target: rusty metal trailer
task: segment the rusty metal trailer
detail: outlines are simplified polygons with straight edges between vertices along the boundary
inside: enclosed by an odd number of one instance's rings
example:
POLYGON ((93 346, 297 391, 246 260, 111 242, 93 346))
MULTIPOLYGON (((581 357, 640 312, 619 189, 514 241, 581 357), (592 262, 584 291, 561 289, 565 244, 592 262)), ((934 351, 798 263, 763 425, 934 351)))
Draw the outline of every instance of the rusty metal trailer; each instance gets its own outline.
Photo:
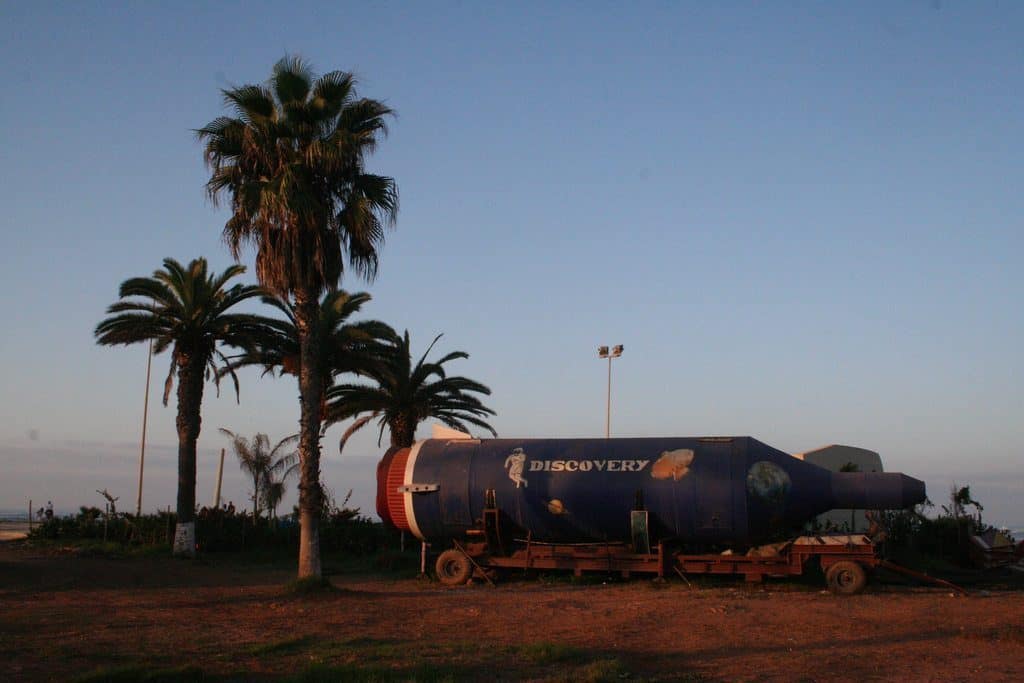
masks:
POLYGON ((460 585, 475 577, 491 582, 501 570, 572 570, 577 577, 586 571, 617 573, 626 578, 634 574, 652 574, 660 578, 677 575, 686 580, 688 575, 708 574, 723 575, 741 575, 749 582, 761 582, 766 576, 775 578, 801 575, 809 563, 817 562, 825 576, 829 589, 838 594, 855 594, 865 587, 870 569, 889 564, 882 559, 875 544, 864 534, 803 535, 788 541, 748 547, 742 552, 693 553, 683 544, 664 540, 651 544, 647 526, 648 514, 644 509, 631 511, 632 542, 538 543, 528 531, 525 538, 517 538, 510 534, 507 519, 495 502, 494 491, 487 490, 480 523, 466 530, 462 540, 451 538, 453 548, 440 553, 435 564, 437 577, 445 585, 460 585))
POLYGON ((802 575, 809 562, 818 561, 831 591, 840 594, 858 593, 866 584, 869 570, 886 563, 879 555, 876 547, 867 536, 859 535, 831 535, 827 536, 802 536, 787 542, 754 548, 746 553, 689 554, 670 550, 664 543, 659 543, 652 553, 637 553, 625 543, 554 544, 533 542, 529 539, 519 539, 508 553, 492 553, 486 541, 454 542, 455 547, 440 554, 435 565, 438 578, 444 585, 460 585, 475 577, 491 582, 498 570, 567 570, 578 576, 587 571, 615 573, 627 578, 634 574, 654 575, 661 578, 676 574, 684 579, 691 575, 707 574, 724 575, 741 575, 749 582, 760 582, 766 577, 784 577, 802 575))

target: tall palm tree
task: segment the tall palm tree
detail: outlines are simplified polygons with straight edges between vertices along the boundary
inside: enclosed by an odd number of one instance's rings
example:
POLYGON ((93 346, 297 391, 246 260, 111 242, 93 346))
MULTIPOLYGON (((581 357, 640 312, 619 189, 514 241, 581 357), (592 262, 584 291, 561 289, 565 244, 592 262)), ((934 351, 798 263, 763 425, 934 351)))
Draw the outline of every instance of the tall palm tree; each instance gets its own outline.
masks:
POLYGON ((248 439, 225 428, 220 428, 220 432, 229 438, 241 469, 251 477, 253 482, 252 497, 254 522, 259 519, 261 510, 260 506, 271 499, 275 502, 267 507, 275 508, 283 494, 283 484, 292 471, 296 461, 295 452, 285 452, 286 448, 297 440, 296 434, 285 438, 271 448, 268 435, 258 432, 252 439, 248 439), (278 489, 268 498, 268 491, 275 483, 278 489))
POLYGON ((460 351, 451 352, 436 361, 427 362, 427 357, 442 335, 436 337, 416 364, 412 363, 409 332, 405 331, 404 335, 389 345, 374 364, 368 365, 364 372, 373 384, 351 383, 334 385, 327 392, 327 419, 329 423, 357 417, 356 425, 361 426, 374 417, 378 417, 380 428, 378 444, 382 438, 385 427, 389 430, 392 448, 412 446, 417 425, 429 418, 434 418, 453 428, 468 432, 467 424, 477 426, 497 436, 496 432, 483 418, 497 414, 481 402, 475 394, 490 395, 489 387, 466 377, 447 375, 444 366, 447 362, 470 357, 467 353, 460 351))
MULTIPOLYGON (((177 373, 178 486, 175 554, 195 555, 195 529, 196 445, 201 427, 201 408, 205 378, 211 377, 219 384, 218 366, 227 361, 219 347, 226 346, 245 347, 260 327, 252 315, 227 312, 235 305, 260 293, 256 286, 237 284, 227 288, 228 281, 244 272, 244 266, 231 266, 219 275, 209 274, 206 259, 198 258, 183 266, 172 258, 163 260, 163 269, 155 271, 150 278, 140 277, 128 279, 120 285, 120 300, 107 308, 109 316, 96 326, 95 335, 98 343, 104 345, 132 344, 152 341, 154 355, 172 348, 170 367, 162 401, 166 405, 177 373)), ((230 372, 237 393, 237 376, 230 372)))
POLYGON ((266 85, 244 85, 223 91, 224 101, 234 115, 217 118, 197 131, 211 175, 206 187, 214 202, 227 195, 232 214, 224 227, 224 236, 237 259, 244 245, 255 245, 258 281, 271 293, 293 304, 299 340, 300 436, 300 521, 299 578, 321 576, 318 525, 323 493, 319 482, 322 376, 322 348, 319 323, 319 295, 336 289, 345 266, 370 280, 375 274, 386 227, 394 224, 399 201, 394 179, 366 172, 365 159, 386 132, 385 120, 393 111, 377 100, 357 97, 353 75, 337 70, 318 77, 301 59, 287 56, 276 64, 266 85))

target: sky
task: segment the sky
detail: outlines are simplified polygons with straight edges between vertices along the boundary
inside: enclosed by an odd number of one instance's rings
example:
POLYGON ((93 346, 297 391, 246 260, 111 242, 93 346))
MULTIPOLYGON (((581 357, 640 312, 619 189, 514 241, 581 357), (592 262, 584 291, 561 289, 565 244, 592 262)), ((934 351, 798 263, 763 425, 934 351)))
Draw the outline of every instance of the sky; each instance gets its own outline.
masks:
MULTIPOLYGON (((14 2, 0 4, 0 66, 7 82, 0 100, 0 301, 7 318, 0 340, 0 509, 19 509, 51 499, 59 512, 104 502, 95 490, 108 488, 124 510, 134 510, 146 364, 146 347, 97 347, 92 334, 123 279, 152 273, 166 256, 185 262, 203 255, 219 270, 233 262, 219 235, 228 215, 203 194, 208 173, 193 131, 224 112, 220 89, 265 80, 282 55, 302 55, 319 71, 354 71, 362 95, 385 101, 398 113, 369 167, 397 181, 402 205, 372 284, 346 275, 342 287, 373 294, 365 314, 410 332, 417 351, 443 332, 438 349, 472 354, 451 369, 490 385, 495 429, 504 437, 603 436, 608 367, 595 354, 598 344, 624 344, 612 376, 612 436, 750 435, 790 453, 838 442, 880 451, 886 468, 925 479, 934 502, 946 502, 951 483, 968 484, 991 522, 1024 528, 1024 273, 1024 41, 1024 5, 1012 2, 907 2, 896 3, 434 3, 219 3, 14 2)), ((207 387, 199 446, 198 503, 211 502, 220 449, 228 444, 217 427, 279 439, 298 430, 297 384, 243 372, 240 396, 207 387)), ((176 461, 174 406, 159 403, 169 356, 154 359, 142 504, 145 511, 174 505, 176 461)), ((337 426, 324 439, 323 481, 338 499, 373 512, 376 429, 359 434, 339 456, 337 426)), ((228 452, 223 496, 242 506, 247 483, 228 452)))

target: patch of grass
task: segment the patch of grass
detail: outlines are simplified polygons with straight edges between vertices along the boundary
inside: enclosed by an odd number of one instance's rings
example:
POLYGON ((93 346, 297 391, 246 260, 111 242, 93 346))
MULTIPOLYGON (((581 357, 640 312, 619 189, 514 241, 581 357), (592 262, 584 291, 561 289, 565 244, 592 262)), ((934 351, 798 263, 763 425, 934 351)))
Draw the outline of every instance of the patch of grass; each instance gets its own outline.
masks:
POLYGON ((73 544, 75 550, 75 554, 80 557, 95 557, 113 559, 118 559, 128 557, 130 548, 115 542, 87 539, 89 540, 80 540, 73 544))
POLYGON ((536 642, 519 646, 518 654, 524 662, 528 662, 536 664, 549 664, 571 662, 581 663, 586 661, 587 655, 585 651, 579 648, 559 643, 543 642, 536 642))
POLYGON ((250 654, 259 657, 283 654, 293 654, 307 649, 317 640, 311 636, 303 636, 269 643, 263 643, 252 646, 248 650, 250 654))
POLYGON ((127 556, 143 558, 155 558, 170 557, 172 554, 172 548, 171 544, 160 544, 152 545, 149 544, 145 545, 128 545, 124 551, 127 556))
POLYGON ((909 547, 890 547, 888 551, 888 559, 905 567, 932 575, 939 576, 955 575, 963 569, 952 562, 948 558, 909 547))
POLYGON ((550 679, 551 683, 605 683, 622 680, 628 678, 633 681, 639 680, 632 677, 620 660, 613 658, 596 660, 550 679))
MULTIPOLYGON (((449 660, 441 663, 424 663, 416 653, 406 653, 397 642, 368 639, 356 639, 347 643, 334 643, 335 647, 352 646, 356 651, 347 653, 359 661, 331 665, 321 664, 313 666, 286 680, 298 683, 314 683, 340 681, 356 683, 383 683, 402 682, 425 683, 492 679, 495 671, 484 663, 460 664, 449 660), (381 655, 381 660, 375 661, 374 653, 381 655)), ((550 667, 543 680, 553 683, 601 683, 619 681, 628 678, 632 681, 641 680, 632 677, 620 660, 611 657, 587 662, 587 653, 579 649, 551 643, 537 643, 516 649, 519 655, 528 659, 519 663, 550 667)))
MULTIPOLYGON (((139 661, 133 655, 116 652, 96 650, 91 650, 86 653, 89 661, 93 666, 116 667, 128 666, 133 661, 139 661)), ((55 648, 51 656, 63 659, 67 659, 85 654, 79 647, 63 645, 55 648)), ((151 668, 155 666, 159 668, 161 662, 150 658, 149 663, 151 668)))
POLYGON ((334 683, 338 681, 349 683, 382 683, 401 682, 424 683, 446 683, 461 680, 471 680, 476 677, 465 671, 454 671, 449 667, 422 665, 409 668, 393 669, 380 666, 364 666, 353 664, 335 666, 315 665, 292 677, 283 680, 296 683, 334 683))
POLYGON ((349 553, 333 553, 323 558, 323 574, 371 575, 376 578, 401 579, 413 578, 419 574, 420 557, 418 548, 403 553, 396 550, 382 550, 372 554, 356 555, 349 553))
POLYGON ((213 680, 198 667, 190 666, 166 669, 153 669, 137 666, 126 666, 113 668, 102 668, 73 679, 77 683, 132 683, 136 682, 153 683, 188 683, 213 680))
MULTIPOLYGON (((684 672, 675 674, 674 680, 680 683, 700 683, 711 680, 701 673, 693 672, 684 672)), ((814 680, 812 679, 800 679, 803 680, 814 680)))
POLYGON ((337 590, 328 579, 321 577, 306 577, 306 578, 294 580, 285 586, 285 592, 297 596, 318 595, 336 592, 337 590))
POLYGON ((95 557, 116 559, 134 557, 147 557, 165 555, 170 558, 171 552, 171 545, 141 546, 133 545, 112 541, 105 542, 100 539, 88 538, 60 538, 52 539, 41 537, 34 537, 19 543, 22 548, 34 548, 52 551, 69 552, 81 557, 95 557))
POLYGON ((297 549, 255 546, 234 550, 214 550, 204 549, 200 544, 200 554, 214 563, 221 565, 262 570, 269 568, 286 568, 294 570, 297 559, 297 549))
POLYGON ((361 637, 342 641, 332 641, 319 644, 316 649, 316 655, 322 660, 327 660, 341 658, 354 658, 361 662, 378 662, 396 659, 401 654, 404 660, 408 661, 414 658, 415 654, 406 649, 401 649, 402 641, 361 637))
POLYGON ((963 634, 963 635, 969 638, 992 641, 1002 641, 1008 643, 1024 643, 1024 626, 1013 624, 1009 624, 996 627, 969 631, 963 634))
POLYGON ((563 571, 532 571, 527 575, 520 574, 517 578, 522 578, 527 582, 558 586, 592 586, 628 583, 631 579, 624 579, 617 573, 611 573, 604 571, 588 571, 576 576, 573 572, 563 571))
MULTIPOLYGON (((480 641, 463 640, 446 642, 443 651, 446 656, 457 657, 463 657, 483 655, 502 656, 509 652, 509 648, 501 645, 484 643, 480 641)), ((436 648, 428 646, 427 651, 436 651, 436 648)))

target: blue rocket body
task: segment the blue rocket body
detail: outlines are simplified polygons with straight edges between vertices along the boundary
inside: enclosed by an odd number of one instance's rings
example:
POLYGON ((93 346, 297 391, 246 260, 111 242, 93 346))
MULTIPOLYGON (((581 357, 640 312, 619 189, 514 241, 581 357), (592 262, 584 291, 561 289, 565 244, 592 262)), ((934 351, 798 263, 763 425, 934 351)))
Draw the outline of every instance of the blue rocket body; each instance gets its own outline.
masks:
POLYGON ((610 542, 631 540, 630 511, 646 509, 651 542, 666 540, 711 544, 743 544, 766 540, 802 524, 821 512, 837 507, 904 508, 924 499, 924 483, 898 473, 836 474, 802 461, 750 437, 681 438, 428 440, 387 456, 379 471, 378 509, 384 518, 426 540, 439 541, 462 537, 469 530, 479 527, 488 490, 494 492, 494 503, 508 521, 538 542, 610 542))

